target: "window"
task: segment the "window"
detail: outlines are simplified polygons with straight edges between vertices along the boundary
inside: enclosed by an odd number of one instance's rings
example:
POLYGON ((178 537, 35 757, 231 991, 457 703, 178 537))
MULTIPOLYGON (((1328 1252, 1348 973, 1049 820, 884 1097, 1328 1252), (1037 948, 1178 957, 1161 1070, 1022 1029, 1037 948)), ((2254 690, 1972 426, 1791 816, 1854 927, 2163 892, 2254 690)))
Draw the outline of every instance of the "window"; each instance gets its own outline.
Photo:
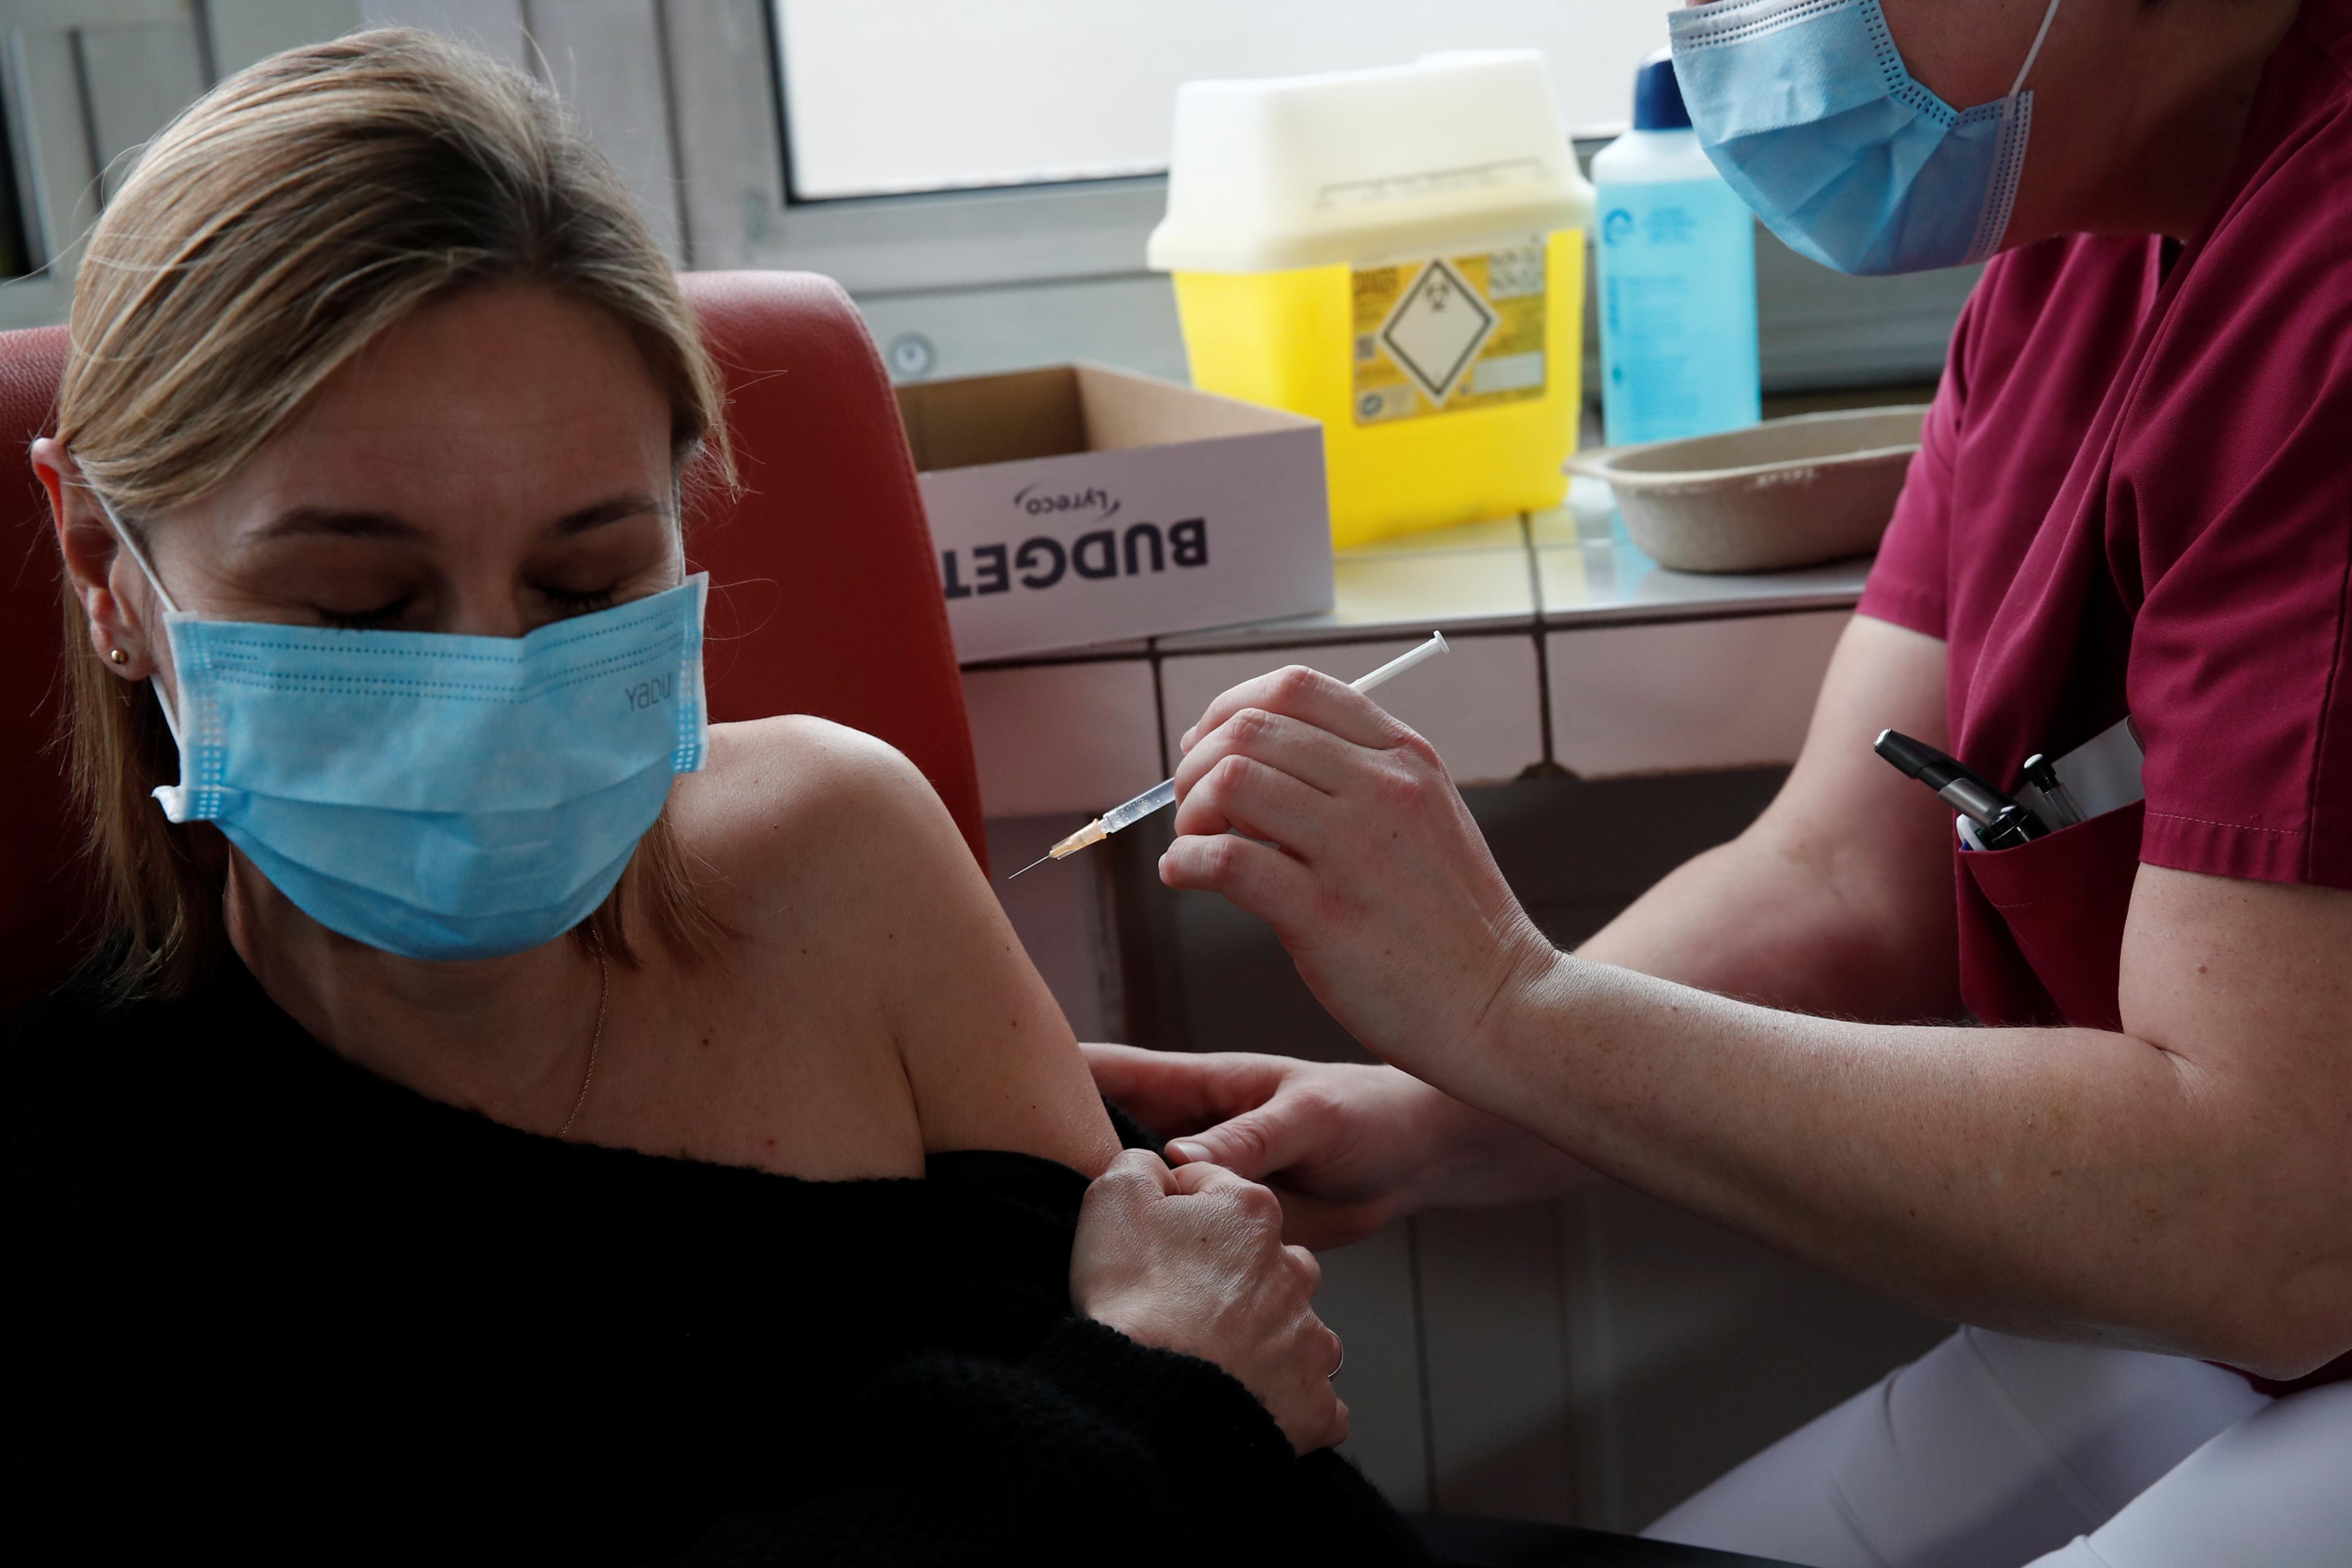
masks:
POLYGON ((1401 63, 1442 48, 1536 47, 1548 57, 1561 111, 1572 133, 1613 134, 1628 117, 1634 64, 1666 40, 1665 17, 1675 0, 774 0, 791 195, 794 202, 1041 184, 1164 173, 1175 89, 1187 79, 1288 75, 1401 63))

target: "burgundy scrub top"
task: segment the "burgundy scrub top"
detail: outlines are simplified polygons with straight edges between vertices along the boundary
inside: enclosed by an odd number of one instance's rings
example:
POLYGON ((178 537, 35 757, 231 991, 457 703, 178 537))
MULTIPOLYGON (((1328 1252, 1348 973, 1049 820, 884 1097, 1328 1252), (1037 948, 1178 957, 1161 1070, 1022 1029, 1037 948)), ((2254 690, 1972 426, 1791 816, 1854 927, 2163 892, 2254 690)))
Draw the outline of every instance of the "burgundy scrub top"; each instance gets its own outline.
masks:
MULTIPOLYGON (((1986 1024, 2120 1026, 2116 984, 2125 918, 2137 865, 2352 889, 2352 0, 2310 0, 2264 72, 2227 195, 2190 243, 2100 236, 2052 240, 2000 256, 1988 268, 1958 324, 1945 376, 1860 610, 1948 641, 1952 751, 1981 773, 2012 787, 2031 752, 2060 756, 2129 714, 2145 748, 2145 799, 2010 851, 1957 853, 1961 993, 1986 1024)), ((2350 1356, 2307 1382, 2352 1377, 2350 1356)))

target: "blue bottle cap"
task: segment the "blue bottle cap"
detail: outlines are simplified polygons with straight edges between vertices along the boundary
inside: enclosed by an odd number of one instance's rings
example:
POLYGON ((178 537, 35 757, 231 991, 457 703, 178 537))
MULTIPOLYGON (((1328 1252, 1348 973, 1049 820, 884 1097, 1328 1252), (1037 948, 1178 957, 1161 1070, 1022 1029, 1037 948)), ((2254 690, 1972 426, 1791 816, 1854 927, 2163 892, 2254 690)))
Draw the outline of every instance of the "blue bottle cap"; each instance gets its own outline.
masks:
POLYGON ((1637 68, 1634 90, 1633 126, 1637 131, 1685 130, 1693 126, 1673 67, 1671 48, 1661 48, 1645 58, 1637 68))

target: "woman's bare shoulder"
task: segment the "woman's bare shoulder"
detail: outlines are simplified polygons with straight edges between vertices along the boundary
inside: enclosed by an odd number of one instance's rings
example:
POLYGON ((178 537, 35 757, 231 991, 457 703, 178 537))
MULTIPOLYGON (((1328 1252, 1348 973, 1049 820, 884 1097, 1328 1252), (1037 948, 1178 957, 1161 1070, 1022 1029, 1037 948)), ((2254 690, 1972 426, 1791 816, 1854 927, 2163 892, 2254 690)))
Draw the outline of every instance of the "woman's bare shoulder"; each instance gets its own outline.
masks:
POLYGON ((673 824, 724 924, 756 923, 776 899, 803 897, 816 881, 832 900, 855 901, 856 893, 949 847, 969 857, 935 793, 914 764, 885 741, 824 720, 797 715, 712 726, 709 758, 702 773, 682 777, 670 803, 673 824))
POLYGON ((827 973, 880 998, 929 1149, 1013 1148, 1045 1154, 1094 1173, 1117 1148, 1066 1021, 1027 957, 957 825, 919 769, 887 743, 824 721, 796 716, 715 728, 708 769, 681 782, 671 805, 682 844, 703 882, 712 912, 755 947, 782 943, 834 953, 827 973))
POLYGON ((637 1147, 690 1151, 698 1157, 822 1180, 920 1173, 925 1148, 913 1086, 903 1068, 892 1012, 898 963, 889 929, 890 875, 861 874, 872 843, 904 836, 895 820, 918 816, 922 780, 887 745, 818 720, 793 718, 713 727, 704 770, 677 779, 668 803, 669 827, 697 900, 715 922, 717 948, 688 963, 654 963, 635 981, 641 1034, 672 1047, 643 1058, 628 1102, 636 1130, 615 1135, 637 1147))
POLYGON ((709 760, 704 771, 681 782, 719 792, 712 798, 724 807, 750 806, 803 814, 909 806, 916 796, 932 797, 927 781, 903 753, 877 737, 808 714, 785 716, 711 726, 709 760))

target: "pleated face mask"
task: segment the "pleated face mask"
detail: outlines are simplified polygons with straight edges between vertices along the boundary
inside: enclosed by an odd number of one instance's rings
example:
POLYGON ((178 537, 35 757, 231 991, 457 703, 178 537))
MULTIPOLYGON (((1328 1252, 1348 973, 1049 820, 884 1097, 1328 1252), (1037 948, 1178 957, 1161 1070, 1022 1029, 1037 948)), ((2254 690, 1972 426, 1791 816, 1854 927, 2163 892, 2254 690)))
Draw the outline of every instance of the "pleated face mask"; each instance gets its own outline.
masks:
POLYGON ((1730 185, 1784 244, 1815 261, 1847 273, 1888 275, 1981 261, 1997 249, 2008 227, 2031 131, 2032 96, 2024 87, 2060 4, 2053 0, 2009 95, 1994 102, 1957 111, 1910 75, 1891 37, 1878 0, 1719 0, 1669 14, 1675 69, 1700 142, 1730 185))
POLYGON ((165 606, 179 709, 155 683, 180 752, 180 782, 153 792, 172 822, 212 821, 275 887, 320 924, 371 946, 412 958, 451 960, 498 957, 546 943, 587 917, 611 891, 666 801, 675 774, 701 768, 708 743, 701 655, 707 578, 511 638, 211 620, 178 609, 129 530, 101 496, 100 505, 165 606))

